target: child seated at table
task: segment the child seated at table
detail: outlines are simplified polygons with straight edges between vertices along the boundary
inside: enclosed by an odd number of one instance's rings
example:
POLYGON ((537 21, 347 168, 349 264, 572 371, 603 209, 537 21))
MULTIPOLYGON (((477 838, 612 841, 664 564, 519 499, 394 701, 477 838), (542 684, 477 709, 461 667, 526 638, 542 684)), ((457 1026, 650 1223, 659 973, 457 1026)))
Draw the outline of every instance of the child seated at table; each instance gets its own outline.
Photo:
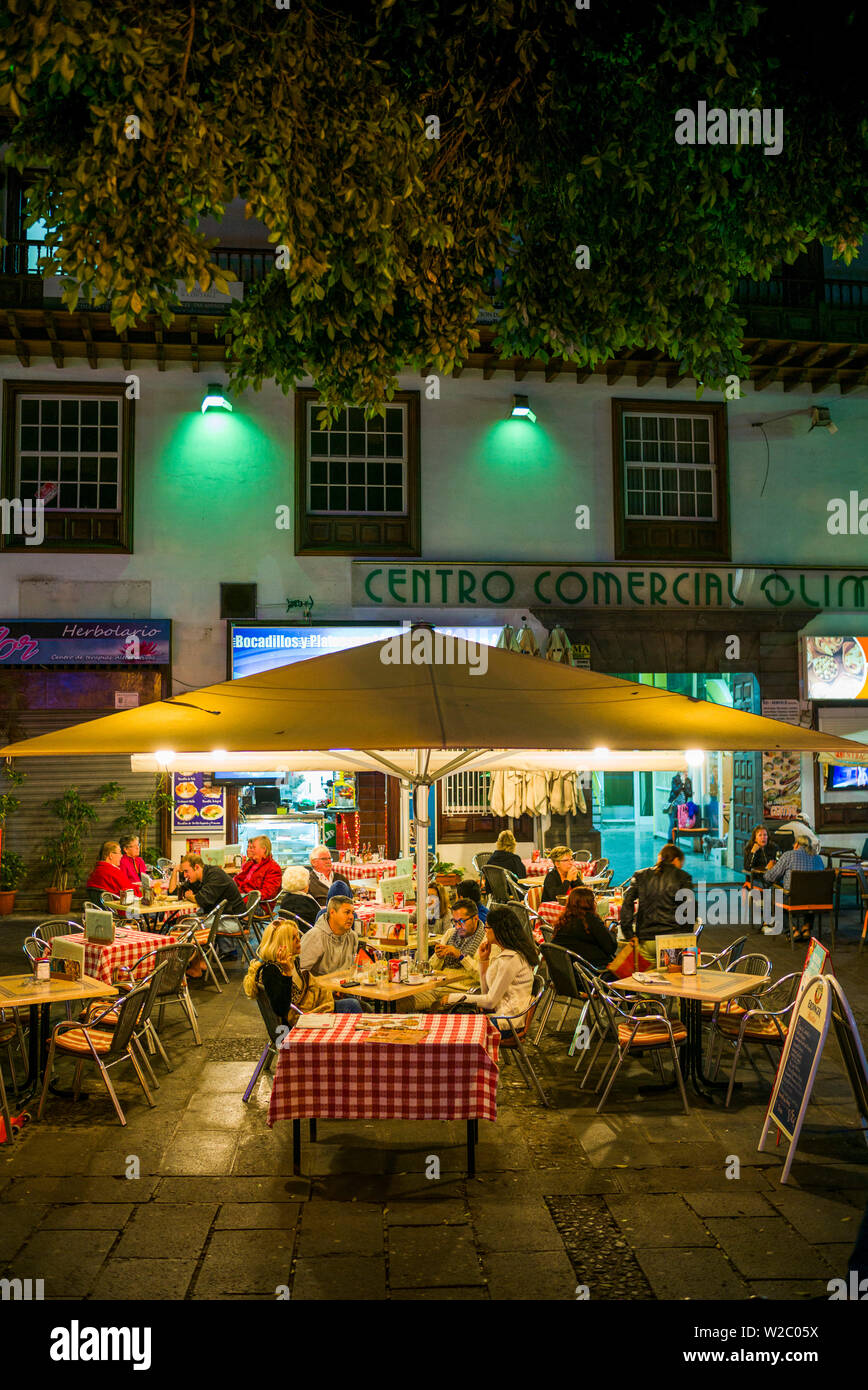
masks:
POLYGON ((335 997, 334 993, 316 982, 309 971, 299 969, 298 958, 301 948, 301 934, 295 922, 277 920, 267 927, 258 950, 258 958, 251 963, 243 983, 244 993, 253 1000, 263 989, 273 1010, 282 1023, 290 1022, 291 1005, 305 1013, 362 1013, 362 1007, 357 999, 335 997))

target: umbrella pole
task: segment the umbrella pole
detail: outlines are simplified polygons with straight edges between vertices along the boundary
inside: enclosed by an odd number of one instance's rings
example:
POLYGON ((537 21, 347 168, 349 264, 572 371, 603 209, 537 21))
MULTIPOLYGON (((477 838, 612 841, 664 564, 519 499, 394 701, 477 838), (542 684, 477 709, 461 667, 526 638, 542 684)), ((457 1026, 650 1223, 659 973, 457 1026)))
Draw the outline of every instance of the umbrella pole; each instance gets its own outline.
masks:
MULTIPOLYGON (((427 910, 428 884, 428 811, 429 789, 427 782, 414 780, 414 815, 416 830, 416 893, 417 915, 417 961, 423 966, 428 960, 428 933, 427 910)), ((423 752, 417 750, 417 776, 423 776, 423 752)))

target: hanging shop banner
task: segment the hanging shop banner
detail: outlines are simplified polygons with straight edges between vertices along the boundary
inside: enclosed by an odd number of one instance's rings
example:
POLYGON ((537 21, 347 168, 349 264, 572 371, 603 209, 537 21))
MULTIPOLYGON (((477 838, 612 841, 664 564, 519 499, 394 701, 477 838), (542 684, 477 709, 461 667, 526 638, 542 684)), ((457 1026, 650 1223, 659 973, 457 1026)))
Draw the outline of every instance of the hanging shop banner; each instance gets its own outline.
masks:
MULTIPOLYGON (((783 751, 762 753, 763 799, 763 812, 766 819, 788 821, 800 818, 801 810, 801 754, 783 751)), ((800 709, 798 700, 778 701, 762 700, 762 717, 776 718, 796 725, 800 724, 800 709)))
POLYGON ((802 637, 807 698, 813 700, 857 700, 868 699, 868 637, 817 636, 802 637))
POLYGON ((609 566, 545 567, 523 562, 492 565, 452 563, 378 563, 352 562, 352 605, 381 608, 516 608, 539 607, 601 609, 702 609, 775 611, 781 609, 868 610, 868 571, 777 569, 728 567, 700 568, 609 566))
POLYGON ((167 665, 170 660, 171 623, 167 620, 109 620, 6 621, 0 624, 0 665, 85 665, 96 664, 167 665))
POLYGON ((225 802, 224 789, 212 786, 210 774, 201 772, 173 772, 173 831, 177 833, 205 829, 218 833, 224 831, 225 819, 225 802))

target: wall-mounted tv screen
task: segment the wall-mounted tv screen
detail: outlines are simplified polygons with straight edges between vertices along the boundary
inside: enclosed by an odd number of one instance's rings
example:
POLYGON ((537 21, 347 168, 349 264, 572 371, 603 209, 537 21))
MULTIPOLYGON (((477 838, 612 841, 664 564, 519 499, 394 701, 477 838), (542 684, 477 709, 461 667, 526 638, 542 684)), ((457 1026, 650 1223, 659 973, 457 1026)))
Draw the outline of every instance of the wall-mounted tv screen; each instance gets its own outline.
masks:
POLYGON ((827 772, 826 789, 832 791, 839 791, 863 789, 868 789, 868 765, 852 765, 830 764, 827 772))

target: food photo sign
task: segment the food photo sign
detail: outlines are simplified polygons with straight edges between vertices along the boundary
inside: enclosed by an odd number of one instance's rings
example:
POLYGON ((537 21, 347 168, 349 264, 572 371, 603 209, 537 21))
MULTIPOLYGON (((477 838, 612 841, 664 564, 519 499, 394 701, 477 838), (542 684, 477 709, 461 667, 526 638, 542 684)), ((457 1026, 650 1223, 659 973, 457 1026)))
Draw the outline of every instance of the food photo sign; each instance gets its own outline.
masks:
POLYGON ((849 700, 868 699, 868 637, 846 637, 818 635, 805 638, 806 695, 809 700, 849 700))
POLYGON ((201 772, 174 772, 173 777, 173 831, 185 833, 194 830, 207 829, 213 832, 223 831, 225 823, 224 789, 212 785, 209 774, 201 772))

